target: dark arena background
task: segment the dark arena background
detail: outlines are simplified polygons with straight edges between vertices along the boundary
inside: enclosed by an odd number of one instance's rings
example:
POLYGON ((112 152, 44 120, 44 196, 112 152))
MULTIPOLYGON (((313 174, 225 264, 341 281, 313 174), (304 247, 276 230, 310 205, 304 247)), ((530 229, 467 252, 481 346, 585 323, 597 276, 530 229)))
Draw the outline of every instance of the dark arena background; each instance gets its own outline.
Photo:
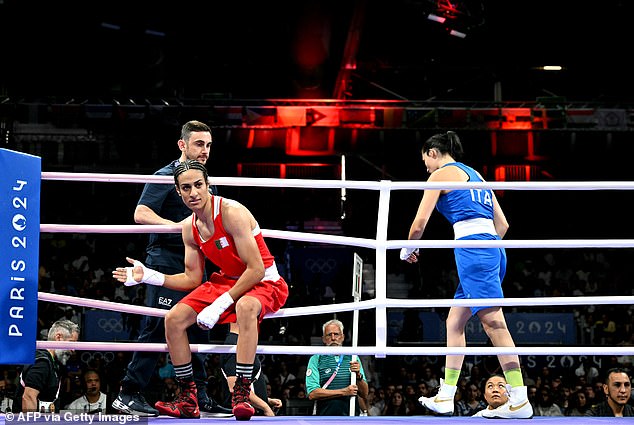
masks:
MULTIPOLYGON (((419 149, 429 136, 451 130, 457 132, 465 148, 465 161, 491 182, 556 184, 632 182, 634 149, 634 85, 630 67, 632 1, 608 0, 602 2, 461 0, 312 0, 289 2, 213 2, 0 0, 0 147, 41 157, 42 172, 148 175, 177 158, 181 124, 196 118, 212 127, 213 142, 207 167, 211 178, 239 178, 422 182, 428 178, 419 149)), ((531 403, 557 405, 562 416, 534 416, 539 424, 569 423, 579 393, 596 403, 603 400, 604 373, 615 365, 631 371, 634 353, 592 351, 605 347, 634 347, 634 304, 597 302, 603 297, 633 297, 632 246, 507 248, 508 266, 503 288, 506 297, 535 300, 534 304, 503 307, 518 348, 546 347, 540 354, 520 355, 525 382, 538 391, 531 403), (549 297, 597 297, 582 305, 539 302, 549 297)), ((289 308, 350 303, 354 253, 363 258, 362 302, 376 298, 375 268, 386 269, 386 298, 406 301, 452 299, 457 280, 452 249, 422 249, 419 265, 409 265, 388 249, 385 264, 376 265, 375 248, 271 238, 267 241, 290 288, 289 308)), ((361 420, 393 425, 415 421, 458 424, 485 419, 434 416, 416 402, 435 388, 443 375, 447 305, 387 308, 386 346, 431 349, 420 354, 361 355, 373 398, 381 406, 396 391, 402 393, 408 412, 391 418, 380 408, 376 418, 319 418, 330 424, 361 420)), ((495 190, 511 226, 505 240, 630 240, 634 235, 632 190, 495 190)), ((378 190, 242 185, 219 185, 221 195, 239 200, 257 216, 262 228, 377 240, 378 190)), ((126 257, 143 258, 147 233, 99 234, 79 232, 40 234, 38 292, 142 306, 142 295, 113 281, 110 271, 126 257)), ((41 179, 40 223, 87 225, 130 225, 143 184, 41 179)), ((80 322, 82 342, 136 342, 140 324, 139 315, 40 300, 38 304, 38 340, 53 321, 65 316, 80 322)), ((251 420, 313 422, 305 390, 306 354, 261 353, 260 357, 272 397, 283 400, 275 418, 255 417, 251 420)), ((90 367, 101 371, 101 389, 111 402, 119 390, 131 351, 78 350, 64 376, 60 399, 67 404, 82 392, 74 378, 90 367)), ((260 346, 323 347, 321 326, 333 312, 265 319, 260 332, 260 346)), ((406 239, 423 190, 391 191, 386 240, 406 239)), ((501 370, 495 354, 468 354, 465 359, 461 383, 478 383, 501 370)), ((375 311, 360 309, 355 334, 360 348, 377 347, 375 311)), ((207 355, 208 392, 223 403, 228 394, 216 351, 207 355)), ((0 364, 0 411, 7 412, 21 365, 0 364)), ((433 213, 423 239, 453 240, 452 227, 437 213, 433 213)), ((467 345, 480 349, 492 346, 475 318, 467 326, 467 345)), ((145 396, 152 403, 162 397, 166 386, 157 369, 145 396)), ((353 343, 354 314, 351 309, 333 314, 346 325, 348 347, 353 343)), ((220 327, 209 332, 209 344, 222 344, 227 329, 220 327)), ((608 418, 582 418, 580 424, 607 423, 608 418)), ((176 423, 174 419, 161 417, 151 422, 176 423)), ((1 413, 1 425, 10 421, 1 413)))

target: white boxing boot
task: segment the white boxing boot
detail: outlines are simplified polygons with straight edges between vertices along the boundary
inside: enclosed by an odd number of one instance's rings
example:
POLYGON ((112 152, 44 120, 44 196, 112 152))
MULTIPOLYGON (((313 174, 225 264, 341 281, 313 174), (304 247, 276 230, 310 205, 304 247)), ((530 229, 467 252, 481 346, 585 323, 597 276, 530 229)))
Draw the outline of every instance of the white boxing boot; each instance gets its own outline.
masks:
POLYGON ((440 380, 440 388, 435 397, 420 397, 419 401, 421 404, 434 412, 445 415, 452 415, 454 408, 454 397, 458 386, 445 384, 442 378, 440 380))
POLYGON ((527 386, 511 387, 507 385, 509 393, 509 401, 495 409, 486 409, 480 412, 482 417, 493 419, 529 419, 533 417, 533 408, 527 396, 527 386))

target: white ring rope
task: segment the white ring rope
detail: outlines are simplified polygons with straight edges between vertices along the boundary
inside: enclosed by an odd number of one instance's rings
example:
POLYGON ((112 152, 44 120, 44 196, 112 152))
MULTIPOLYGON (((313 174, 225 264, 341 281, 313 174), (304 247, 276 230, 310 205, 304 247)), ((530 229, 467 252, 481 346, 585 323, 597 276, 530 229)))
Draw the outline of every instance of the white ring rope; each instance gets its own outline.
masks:
MULTIPOLYGON (((634 355, 634 346, 599 347, 576 347, 564 346, 542 347, 501 347, 469 346, 467 347, 387 347, 387 355, 418 355, 443 356, 448 354, 473 355, 493 355, 507 354, 530 355, 634 355)), ((137 351, 168 352, 167 344, 157 343, 123 343, 71 341, 37 341, 37 349, 58 349, 69 348, 77 350, 96 351, 137 351)), ((288 346, 258 345, 257 352, 263 354, 294 354, 303 355, 322 354, 326 355, 343 354, 351 354, 373 356, 377 355, 377 349, 372 346, 343 346, 339 347, 325 346, 288 346)), ((235 346, 206 344, 190 344, 192 352, 205 353, 235 353, 235 346)))
MULTIPOLYGON (((389 183, 390 190, 458 189, 485 188, 495 190, 634 190, 634 181, 564 182, 438 182, 401 182, 389 181, 327 180, 295 179, 234 177, 212 177, 213 184, 221 186, 281 187, 298 188, 336 188, 382 190, 384 182, 389 183)), ((123 183, 174 183, 173 177, 167 176, 128 174, 47 172, 41 172, 42 180, 123 183)))
MULTIPOLYGON (((524 355, 551 355, 555 354, 570 355, 634 355, 634 347, 513 347, 400 347, 386 347, 383 355, 440 355, 453 354, 476 355, 515 354, 524 355)), ((532 299, 522 298, 456 300, 452 299, 428 300, 386 299, 386 307, 432 307, 501 305, 506 306, 605 305, 634 303, 634 297, 602 296, 598 297, 549 297, 532 299)), ((54 294, 40 292, 38 298, 42 301, 58 302, 66 304, 160 317, 164 316, 167 310, 54 294)), ((79 350, 151 351, 168 352, 167 344, 139 343, 66 342, 37 341, 37 347, 50 349, 70 347, 79 350)), ((284 308, 275 313, 267 315, 266 318, 301 316, 375 308, 377 304, 376 299, 357 302, 305 307, 284 308)), ((340 347, 334 350, 327 350, 335 347, 324 347, 258 346, 257 352, 263 354, 336 354, 377 355, 376 347, 340 347)), ((235 353, 235 346, 203 344, 191 344, 192 352, 209 353, 235 353)))
MULTIPOLYGON (((456 247, 479 248, 506 247, 511 248, 621 248, 634 247, 634 239, 578 239, 573 240, 563 239, 533 240, 432 240, 428 239, 419 241, 405 240, 389 240, 384 244, 386 249, 399 249, 403 247, 434 248, 452 248, 456 247)), ((181 227, 177 225, 76 225, 54 224, 40 224, 40 231, 46 233, 180 233, 181 227)), ((375 241, 370 239, 311 233, 262 229, 264 237, 279 239, 353 246, 376 249, 380 245, 375 241)))
MULTIPOLYGON (((511 248, 621 248, 634 247, 634 239, 525 240, 467 241, 445 240, 387 240, 390 194, 391 190, 466 189, 482 188, 496 190, 634 190, 634 182, 440 182, 436 183, 418 182, 367 181, 213 177, 213 184, 220 186, 362 189, 380 191, 377 218, 376 240, 332 235, 263 229, 263 235, 270 238, 371 248, 376 251, 375 274, 375 299, 365 301, 305 307, 284 308, 266 318, 287 317, 368 309, 376 309, 376 347, 326 347, 258 346, 258 352, 265 354, 329 354, 338 353, 364 355, 430 355, 463 354, 468 355, 529 354, 534 355, 557 354, 634 355, 634 347, 387 347, 387 308, 431 308, 457 306, 482 306, 495 305, 504 306, 634 304, 634 296, 518 298, 465 300, 443 299, 427 300, 387 299, 387 280, 386 254, 388 249, 398 249, 402 247, 439 248, 469 247, 474 248, 506 247, 511 248)), ((180 225, 85 225, 41 224, 40 231, 54 233, 180 233, 180 225)), ((173 178, 168 176, 85 173, 42 172, 42 180, 54 180, 92 182, 162 183, 173 184, 173 178)), ((39 292, 38 300, 161 317, 165 314, 165 310, 39 292)), ((167 344, 111 343, 37 341, 38 348, 74 348, 80 350, 167 351, 167 344)), ((235 346, 192 344, 192 352, 235 352, 235 346)))
MULTIPOLYGON (((438 355, 453 354, 476 355, 513 354, 526 355, 551 355, 555 354, 574 355, 634 355, 634 347, 512 347, 400 347, 386 347, 383 355, 438 355)), ((515 306, 596 305, 634 304, 634 297, 608 296, 596 297, 548 297, 532 299, 526 298, 482 299, 440 299, 432 300, 386 299, 385 307, 401 307, 408 308, 417 307, 484 306, 490 305, 515 306)), ((39 292, 38 297, 39 301, 59 302, 65 304, 159 317, 165 316, 167 310, 155 308, 116 303, 112 302, 39 292)), ((37 341, 37 347, 50 349, 70 347, 79 350, 152 351, 168 352, 167 344, 137 343, 68 342, 37 341)), ((268 315, 264 318, 291 317, 377 308, 377 300, 364 301, 305 307, 284 308, 275 313, 268 315)), ((257 353, 268 354, 327 354, 340 353, 328 349, 333 347, 258 346, 257 353)), ((192 352, 211 353, 235 353, 235 346, 200 344, 191 344, 192 352)), ((376 347, 356 347, 339 347, 342 354, 377 355, 376 347)))
MULTIPOLYGON (((368 300, 353 302, 302 307, 282 308, 278 312, 266 314, 265 318, 291 317, 372 309, 377 307, 396 308, 432 308, 457 306, 464 307, 487 306, 545 306, 598 305, 629 305, 634 304, 634 296, 580 296, 576 297, 501 298, 466 299, 403 299, 385 298, 384 302, 380 303, 375 300, 368 300)), ((43 292, 38 292, 39 301, 57 302, 65 304, 120 312, 162 317, 166 314, 167 310, 156 308, 117 303, 109 301, 97 300, 43 292)))

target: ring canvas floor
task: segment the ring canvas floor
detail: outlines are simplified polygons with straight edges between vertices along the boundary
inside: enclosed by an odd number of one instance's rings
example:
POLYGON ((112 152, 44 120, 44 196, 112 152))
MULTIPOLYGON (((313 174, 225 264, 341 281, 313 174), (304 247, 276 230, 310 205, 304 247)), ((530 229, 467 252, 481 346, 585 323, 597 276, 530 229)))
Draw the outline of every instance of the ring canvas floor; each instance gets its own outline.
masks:
MULTIPOLYGON (((536 416, 529 420, 521 420, 501 419, 493 420, 482 418, 462 417, 458 416, 446 417, 425 416, 365 417, 305 416, 283 416, 269 417, 257 416, 248 421, 240 421, 240 423, 274 423, 308 425, 343 425, 355 423, 372 423, 372 425, 402 425, 425 424, 439 425, 443 424, 460 425, 487 423, 494 425, 510 424, 561 425, 570 425, 574 424, 583 425, 614 425, 614 421, 621 423, 634 423, 634 417, 626 418, 594 417, 552 417, 536 416)), ((156 425, 180 425, 200 423, 234 424, 238 421, 233 418, 214 418, 203 415, 200 419, 194 420, 179 419, 166 416, 161 416, 154 418, 142 418, 135 422, 128 422, 132 425, 146 423, 156 425)), ((4 414, 0 414, 0 425, 17 425, 21 423, 27 423, 29 421, 7 420, 4 414)), ((58 424, 67 423, 88 424, 88 421, 58 422, 58 424)), ((91 425, 106 424, 115 424, 116 422, 95 422, 91 425)), ((36 423, 51 423, 40 418, 36 423)))

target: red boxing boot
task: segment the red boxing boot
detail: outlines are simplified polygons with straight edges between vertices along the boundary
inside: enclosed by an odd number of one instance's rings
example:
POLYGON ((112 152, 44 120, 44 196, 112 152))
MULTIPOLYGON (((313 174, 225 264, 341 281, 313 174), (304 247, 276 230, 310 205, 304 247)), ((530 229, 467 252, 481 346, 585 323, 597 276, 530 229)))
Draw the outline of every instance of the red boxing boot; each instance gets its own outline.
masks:
POLYGON ((155 403, 155 407, 161 415, 166 415, 178 418, 189 418, 196 419, 200 418, 200 412, 197 400, 197 390, 194 381, 186 382, 178 380, 181 388, 181 391, 178 397, 173 401, 159 401, 155 403))
POLYGON ((237 377, 233 391, 232 401, 233 413, 237 421, 238 420, 248 420, 255 414, 255 410, 249 400, 251 385, 249 379, 242 377, 237 377))

